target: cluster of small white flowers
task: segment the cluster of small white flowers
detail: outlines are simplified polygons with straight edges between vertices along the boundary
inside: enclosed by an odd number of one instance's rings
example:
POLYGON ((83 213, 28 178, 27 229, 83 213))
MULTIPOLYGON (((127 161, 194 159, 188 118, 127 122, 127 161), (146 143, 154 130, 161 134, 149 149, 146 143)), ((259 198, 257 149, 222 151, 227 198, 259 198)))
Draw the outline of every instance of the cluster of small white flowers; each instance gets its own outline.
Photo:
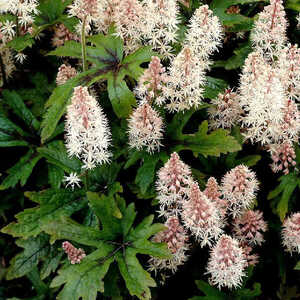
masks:
POLYGON ((276 71, 267 63, 265 61, 259 52, 252 52, 246 60, 240 80, 240 104, 245 113, 245 114, 241 119, 242 127, 248 128, 245 134, 245 136, 253 142, 259 142, 262 144, 266 144, 275 143, 284 138, 285 134, 282 130, 282 126, 285 124, 284 115, 285 101, 286 97, 284 88, 276 71))
POLYGON ((197 183, 193 183, 191 187, 190 192, 189 199, 183 203, 181 216, 183 221, 184 226, 191 231, 191 232, 196 238, 200 242, 201 248, 207 245, 211 246, 214 241, 223 233, 222 229, 223 225, 220 215, 217 208, 212 201, 208 199, 204 193, 200 191, 199 187, 197 183))
POLYGON ((108 122, 101 108, 95 98, 89 95, 88 88, 79 86, 75 88, 71 99, 71 103, 67 108, 67 112, 65 125, 66 135, 66 145, 69 155, 71 156, 75 155, 82 160, 84 164, 83 168, 90 169, 94 168, 96 165, 109 162, 111 154, 108 150, 111 138, 111 134, 108 126, 108 122))
POLYGON ((226 89, 224 93, 219 93, 218 97, 211 101, 212 106, 208 108, 207 112, 209 116, 210 121, 209 126, 214 129, 221 128, 226 128, 230 129, 233 126, 237 124, 239 120, 242 113, 242 108, 241 110, 240 104, 238 100, 238 94, 230 89, 226 89))
POLYGON ((221 188, 222 194, 224 198, 228 203, 228 207, 230 214, 234 217, 239 216, 247 209, 252 205, 255 198, 258 190, 258 182, 255 173, 253 172, 247 167, 243 165, 239 165, 225 174, 222 180, 221 188))
POLYGON ((277 56, 284 46, 287 40, 286 33, 287 25, 287 21, 285 17, 285 13, 282 0, 271 0, 269 5, 264 8, 263 12, 258 14, 258 18, 255 22, 251 37, 253 43, 256 50, 260 51, 262 55, 272 58, 273 56, 277 56))
POLYGON ((297 19, 297 27, 300 28, 300 13, 299 13, 296 19, 297 19))
POLYGON ((147 152, 152 153, 159 150, 160 146, 162 146, 161 141, 163 137, 163 123, 162 119, 156 110, 151 107, 148 103, 141 103, 138 108, 133 111, 128 121, 129 147, 132 148, 136 148, 137 150, 141 150, 145 148, 147 152))
POLYGON ((188 199, 190 190, 193 180, 190 167, 181 161, 177 153, 175 151, 171 156, 171 157, 166 163, 158 172, 158 178, 156 182, 157 199, 159 200, 160 206, 160 216, 178 215, 181 211, 183 202, 188 199))
POLYGON ((145 10, 142 4, 137 0, 121 0, 115 8, 113 21, 116 26, 117 35, 121 37, 124 42, 124 49, 125 53, 130 53, 138 49, 141 45, 141 41, 144 30, 144 22, 145 10))
POLYGON ((217 16, 214 16, 212 11, 209 9, 208 5, 202 5, 195 11, 189 23, 186 37, 183 43, 185 46, 190 47, 193 51, 193 55, 195 55, 198 59, 202 59, 209 66, 210 62, 208 57, 215 52, 221 46, 221 42, 223 37, 223 31, 222 26, 217 16))
POLYGON ((283 224, 282 233, 282 240, 283 246, 287 249, 285 250, 291 253, 294 252, 300 253, 300 212, 299 212, 292 214, 290 217, 286 218, 283 224))
POLYGON ((26 28, 32 24, 34 20, 34 15, 37 15, 39 12, 37 8, 39 4, 39 1, 35 0, 8 0, 10 1, 5 1, 5 3, 1 4, 0 9, 0 13, 10 13, 15 15, 18 16, 18 21, 19 25, 25 28, 26 28))
MULTIPOLYGON (((255 23, 251 38, 254 46, 254 52, 249 55, 244 66, 240 81, 239 97, 240 103, 244 113, 241 117, 242 126, 246 129, 245 137, 251 140, 252 143, 258 142, 267 146, 275 159, 274 164, 272 166, 273 171, 284 170, 286 174, 289 169, 280 164, 276 167, 280 154, 279 149, 284 149, 286 145, 292 146, 293 142, 297 142, 299 138, 300 126, 300 113, 295 101, 300 100, 300 51, 297 45, 288 44, 286 33, 287 23, 282 0, 271 0, 269 5, 265 7, 263 12, 258 15, 258 19, 255 23)), ((286 158, 282 157, 285 165, 289 165, 288 158, 291 163, 292 157, 286 158)), ((290 148, 289 153, 294 152, 290 148)))
POLYGON ((77 17, 83 21, 86 17, 87 23, 90 23, 98 18, 100 15, 101 7, 102 9, 101 1, 97 0, 74 0, 72 4, 69 7, 68 14, 73 17, 77 17))
POLYGON ((183 227, 176 216, 170 216, 165 223, 166 230, 158 233, 153 237, 153 242, 159 243, 163 242, 167 243, 168 248, 172 254, 172 259, 160 259, 155 257, 151 257, 149 261, 149 270, 157 272, 159 270, 171 270, 174 274, 180 265, 184 264, 188 257, 186 253, 189 248, 187 231, 185 231, 183 227))
POLYGON ((190 21, 185 40, 183 43, 183 48, 171 63, 169 72, 170 74, 169 83, 163 92, 167 103, 166 108, 171 111, 181 111, 199 106, 201 104, 203 93, 203 87, 206 81, 205 74, 210 65, 209 56, 220 44, 222 37, 221 30, 221 26, 217 17, 213 16, 207 5, 203 5, 196 10, 190 21))
POLYGON ((242 249, 239 245, 238 241, 229 236, 224 234, 220 238, 213 248, 211 249, 210 256, 207 267, 207 272, 210 276, 210 281, 213 285, 217 285, 219 289, 223 287, 233 288, 237 288, 241 286, 243 278, 246 275, 244 270, 247 263, 244 253, 242 249))
POLYGON ((144 38, 146 41, 146 43, 152 46, 154 50, 158 51, 165 58, 172 58, 172 48, 169 44, 176 42, 176 34, 178 29, 179 17, 179 10, 178 5, 176 0, 144 0, 143 2, 145 9, 145 19, 144 38))

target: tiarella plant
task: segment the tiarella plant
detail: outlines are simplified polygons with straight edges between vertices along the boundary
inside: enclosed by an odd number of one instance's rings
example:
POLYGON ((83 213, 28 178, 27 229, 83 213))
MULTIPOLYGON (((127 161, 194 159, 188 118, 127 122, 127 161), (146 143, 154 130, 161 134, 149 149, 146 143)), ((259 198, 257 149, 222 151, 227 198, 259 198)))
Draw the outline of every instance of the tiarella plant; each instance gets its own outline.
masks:
POLYGON ((59 299, 63 300, 128 299, 236 299, 287 299, 299 297, 299 279, 294 279, 296 270, 300 270, 300 207, 297 201, 300 185, 300 151, 299 144, 300 122, 299 102, 300 96, 299 3, 295 1, 219 0, 198 1, 154 0, 0 0, 0 144, 7 158, 2 166, 0 215, 4 221, 0 243, 4 250, 0 257, 0 280, 7 280, 4 287, 0 287, 0 299, 59 299), (266 273, 277 283, 276 288, 266 282, 266 273), (194 296, 197 287, 206 296, 194 296))

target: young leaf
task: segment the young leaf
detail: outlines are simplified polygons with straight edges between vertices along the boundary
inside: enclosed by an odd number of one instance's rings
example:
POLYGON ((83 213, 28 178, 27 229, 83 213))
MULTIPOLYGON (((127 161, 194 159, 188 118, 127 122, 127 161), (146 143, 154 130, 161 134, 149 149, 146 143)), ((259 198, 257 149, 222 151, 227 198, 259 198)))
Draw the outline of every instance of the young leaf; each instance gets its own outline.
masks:
POLYGON ((6 276, 7 280, 11 280, 12 279, 21 277, 31 271, 34 267, 38 265, 40 259, 44 258, 48 255, 50 251, 50 247, 48 235, 42 234, 34 238, 35 237, 31 237, 25 240, 21 239, 17 240, 16 243, 18 246, 24 248, 24 251, 16 255, 10 262, 10 266, 8 269, 6 276))
POLYGON ((2 182, 0 186, 0 190, 3 190, 16 186, 19 181, 21 186, 24 186, 32 172, 33 169, 38 162, 42 157, 36 153, 35 154, 34 150, 30 149, 18 162, 17 164, 16 164, 7 171, 8 175, 2 182))
POLYGON ((31 236, 37 236, 42 230, 41 225, 49 222, 53 220, 56 220, 62 216, 69 216, 82 208, 86 204, 86 200, 82 197, 84 192, 80 191, 71 191, 63 189, 61 190, 53 189, 50 189, 39 192, 26 192, 25 195, 32 201, 39 203, 39 206, 32 208, 26 209, 15 216, 18 222, 12 222, 1 230, 4 233, 10 234, 15 237, 20 237, 27 238, 31 236))

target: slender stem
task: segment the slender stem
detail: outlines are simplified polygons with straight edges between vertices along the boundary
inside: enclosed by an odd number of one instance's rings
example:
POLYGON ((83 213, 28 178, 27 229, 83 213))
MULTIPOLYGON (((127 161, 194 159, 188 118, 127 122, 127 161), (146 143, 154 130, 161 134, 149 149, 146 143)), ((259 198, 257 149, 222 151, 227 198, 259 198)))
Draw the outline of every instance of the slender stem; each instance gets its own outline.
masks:
POLYGON ((82 56, 83 72, 87 71, 86 54, 86 46, 85 31, 86 21, 87 17, 85 16, 82 22, 82 29, 81 36, 82 56))

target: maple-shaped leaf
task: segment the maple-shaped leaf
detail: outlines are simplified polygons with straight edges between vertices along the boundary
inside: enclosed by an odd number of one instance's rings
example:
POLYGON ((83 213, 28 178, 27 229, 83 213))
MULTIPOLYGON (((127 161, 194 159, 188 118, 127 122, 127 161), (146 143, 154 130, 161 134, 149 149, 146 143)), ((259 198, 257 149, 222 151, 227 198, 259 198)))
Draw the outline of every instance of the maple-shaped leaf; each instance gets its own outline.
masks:
POLYGON ((58 296, 59 300, 75 299, 92 300, 96 299, 98 291, 104 293, 104 285, 103 280, 112 262, 116 261, 119 267, 120 273, 124 280, 129 293, 136 296, 140 299, 150 299, 151 295, 149 288, 156 285, 150 274, 143 268, 136 256, 138 254, 143 254, 163 258, 171 258, 166 244, 159 243, 155 243, 149 240, 153 235, 165 228, 162 224, 152 224, 153 220, 153 216, 148 216, 138 225, 134 226, 136 214, 133 202, 126 207, 125 200, 118 194, 123 191, 117 182, 109 191, 107 195, 102 195, 92 192, 87 192, 87 197, 91 208, 98 219, 101 229, 82 225, 69 218, 62 218, 59 220, 43 223, 42 228, 45 232, 51 235, 52 241, 59 240, 69 240, 85 246, 92 247, 94 250, 89 254, 77 265, 66 264, 58 272, 58 276, 54 278, 51 286, 54 287, 64 286, 58 296))
POLYGON ((174 116, 173 119, 168 128, 168 134, 170 138, 174 141, 175 146, 172 147, 172 151, 178 152, 182 150, 191 150, 197 157, 199 153, 206 157, 209 155, 214 156, 220 156, 220 154, 224 154, 241 150, 241 146, 237 140, 232 136, 231 136, 229 131, 224 129, 218 129, 208 133, 208 124, 207 120, 203 121, 199 126, 198 131, 192 134, 184 134, 183 130, 185 126, 195 111, 196 110, 191 110, 185 113, 179 113, 174 116))

